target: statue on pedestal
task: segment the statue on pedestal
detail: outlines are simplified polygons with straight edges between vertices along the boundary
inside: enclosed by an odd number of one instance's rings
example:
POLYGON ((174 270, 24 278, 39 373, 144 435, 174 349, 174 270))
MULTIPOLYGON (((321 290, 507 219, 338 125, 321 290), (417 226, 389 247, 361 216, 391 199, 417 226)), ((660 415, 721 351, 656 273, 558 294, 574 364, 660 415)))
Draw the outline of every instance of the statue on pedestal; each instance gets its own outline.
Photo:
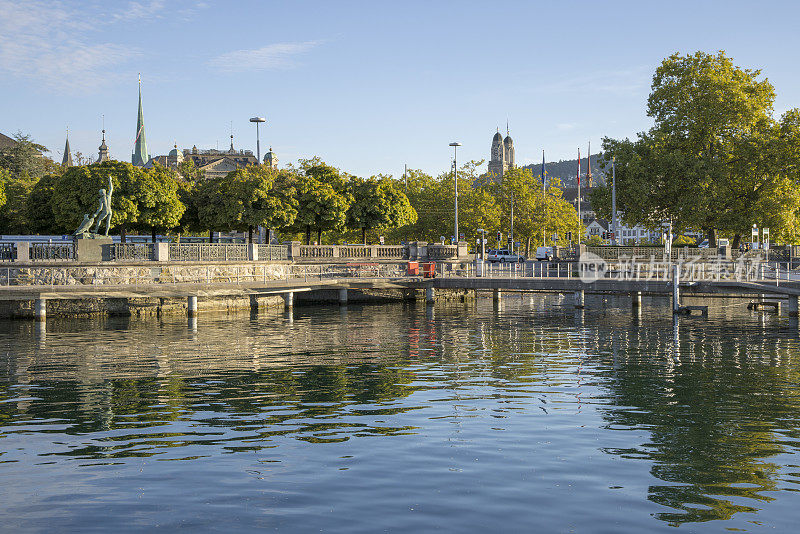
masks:
POLYGON ((85 213, 83 221, 73 235, 82 239, 96 239, 102 237, 97 233, 102 223, 106 223, 104 236, 108 236, 112 215, 111 202, 113 190, 113 183, 110 175, 108 178, 108 190, 104 189, 99 189, 99 206, 95 213, 91 216, 85 213), (89 230, 94 222, 95 226, 93 231, 89 230))

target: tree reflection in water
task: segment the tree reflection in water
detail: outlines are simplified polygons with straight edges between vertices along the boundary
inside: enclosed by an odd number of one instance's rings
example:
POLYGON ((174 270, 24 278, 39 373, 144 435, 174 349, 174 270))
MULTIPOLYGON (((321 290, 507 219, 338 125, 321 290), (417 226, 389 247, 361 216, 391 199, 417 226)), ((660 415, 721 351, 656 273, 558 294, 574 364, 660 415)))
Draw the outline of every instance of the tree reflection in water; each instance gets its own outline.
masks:
POLYGON ((648 500, 671 509, 655 516, 670 525, 732 518, 738 512, 754 512, 800 479, 778 455, 798 453, 800 401, 796 322, 775 319, 759 320, 733 306, 715 307, 709 320, 673 319, 661 308, 632 315, 612 301, 588 298, 586 312, 576 312, 552 297, 528 296, 518 300, 511 296, 496 310, 489 299, 474 305, 356 307, 337 309, 297 308, 292 314, 269 312, 254 315, 202 316, 190 327, 177 319, 160 322, 122 319, 48 321, 46 332, 30 323, 0 322, 0 463, 7 460, 3 438, 24 432, 88 437, 67 447, 54 440, 42 456, 113 463, 135 456, 183 460, 247 451, 268 451, 288 439, 317 444, 424 434, 442 420, 459 423, 489 414, 492 430, 502 430, 521 415, 547 433, 547 425, 530 418, 566 414, 587 425, 599 414, 607 432, 647 431, 648 439, 619 447, 596 445, 610 456, 651 463, 648 500))

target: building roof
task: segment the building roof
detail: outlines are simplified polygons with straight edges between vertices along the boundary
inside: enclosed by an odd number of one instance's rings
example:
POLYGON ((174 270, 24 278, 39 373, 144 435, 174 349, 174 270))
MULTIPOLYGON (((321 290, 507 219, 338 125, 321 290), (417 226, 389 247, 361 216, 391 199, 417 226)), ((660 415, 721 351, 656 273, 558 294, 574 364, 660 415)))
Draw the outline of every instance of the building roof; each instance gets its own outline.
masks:
POLYGON ((507 145, 513 145, 513 141, 509 134, 504 140, 504 144, 507 145))
POLYGON ((500 134, 499 129, 493 137, 493 144, 496 143, 501 143, 503 142, 503 138, 501 132, 500 134))
POLYGON ((605 231, 608 231, 610 227, 610 222, 603 219, 594 219, 586 226, 590 226, 595 223, 599 226, 605 231))

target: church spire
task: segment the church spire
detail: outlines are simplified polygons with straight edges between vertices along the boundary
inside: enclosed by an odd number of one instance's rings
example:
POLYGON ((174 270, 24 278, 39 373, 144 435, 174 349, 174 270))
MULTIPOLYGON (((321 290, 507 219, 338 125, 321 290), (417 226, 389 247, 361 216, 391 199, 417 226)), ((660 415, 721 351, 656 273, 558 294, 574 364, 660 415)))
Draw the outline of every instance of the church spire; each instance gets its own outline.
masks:
POLYGON ((99 151, 98 158, 97 162, 100 163, 109 160, 109 149, 106 143, 105 137, 104 118, 103 114, 102 121, 103 125, 102 134, 102 141, 99 147, 99 151))
POLYGON ((138 113, 134 151, 132 158, 133 165, 138 166, 144 166, 149 160, 149 156, 146 143, 143 115, 141 88, 141 75, 139 75, 139 92, 138 113))
POLYGON ((67 127, 66 141, 63 156, 62 162, 62 166, 70 167, 73 166, 73 160, 71 155, 71 151, 69 142, 68 131, 67 127))

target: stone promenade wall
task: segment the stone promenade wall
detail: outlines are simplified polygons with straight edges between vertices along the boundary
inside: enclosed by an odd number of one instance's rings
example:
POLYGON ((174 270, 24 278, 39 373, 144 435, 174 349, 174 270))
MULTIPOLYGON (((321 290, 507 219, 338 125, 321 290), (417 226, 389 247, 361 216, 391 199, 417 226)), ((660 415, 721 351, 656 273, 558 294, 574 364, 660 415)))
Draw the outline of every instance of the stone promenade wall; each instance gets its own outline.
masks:
POLYGON ((36 286, 137 285, 188 283, 227 283, 264 281, 285 279, 290 275, 292 267, 287 263, 270 263, 250 262, 238 264, 224 263, 211 264, 207 263, 184 263, 131 265, 133 264, 44 265, 4 266, 0 268, 0 286, 9 286, 32 285, 36 286))

